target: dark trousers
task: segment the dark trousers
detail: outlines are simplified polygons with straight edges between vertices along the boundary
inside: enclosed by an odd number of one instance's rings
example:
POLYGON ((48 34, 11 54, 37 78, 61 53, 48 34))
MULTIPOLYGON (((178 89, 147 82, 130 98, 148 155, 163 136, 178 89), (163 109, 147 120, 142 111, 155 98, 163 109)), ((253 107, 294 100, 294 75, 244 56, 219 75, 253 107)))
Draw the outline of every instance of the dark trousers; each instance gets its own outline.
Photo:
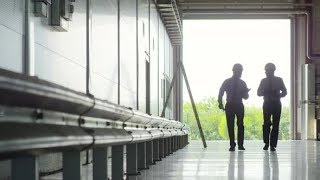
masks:
POLYGON ((237 117, 238 135, 238 144, 239 146, 243 146, 244 136, 244 127, 243 123, 244 113, 244 107, 243 103, 227 103, 225 109, 226 116, 228 129, 229 137, 230 141, 230 145, 231 147, 235 147, 236 146, 234 134, 234 125, 235 117, 237 117))
POLYGON ((264 102, 263 107, 264 124, 263 125, 263 139, 265 144, 268 145, 269 145, 269 136, 270 138, 270 146, 272 147, 276 147, 277 145, 278 138, 279 128, 280 119, 282 106, 280 101, 277 101, 273 102, 264 102), (272 117, 272 122, 271 119, 271 115, 272 117), (271 129, 271 133, 270 135, 270 131, 271 129), (271 128, 272 125, 272 130, 271 128))

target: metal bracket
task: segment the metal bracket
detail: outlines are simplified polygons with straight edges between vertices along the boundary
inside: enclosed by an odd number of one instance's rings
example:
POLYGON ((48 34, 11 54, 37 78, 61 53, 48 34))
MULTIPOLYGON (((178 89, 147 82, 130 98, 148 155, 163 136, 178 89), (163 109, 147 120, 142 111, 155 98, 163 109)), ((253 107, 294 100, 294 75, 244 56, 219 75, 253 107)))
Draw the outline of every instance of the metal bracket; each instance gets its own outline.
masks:
POLYGON ((69 21, 72 21, 72 15, 74 12, 74 7, 73 2, 75 2, 75 0, 54 0, 53 2, 52 0, 51 11, 51 25, 57 29, 59 31, 65 32, 68 31, 69 27, 69 21))
POLYGON ((48 5, 51 5, 51 0, 33 0, 34 4, 34 15, 37 17, 47 17, 48 15, 48 5))
POLYGON ((76 1, 74 0, 60 0, 61 2, 60 12, 62 17, 68 21, 71 21, 72 19, 72 15, 74 12, 74 5, 72 3, 76 1))

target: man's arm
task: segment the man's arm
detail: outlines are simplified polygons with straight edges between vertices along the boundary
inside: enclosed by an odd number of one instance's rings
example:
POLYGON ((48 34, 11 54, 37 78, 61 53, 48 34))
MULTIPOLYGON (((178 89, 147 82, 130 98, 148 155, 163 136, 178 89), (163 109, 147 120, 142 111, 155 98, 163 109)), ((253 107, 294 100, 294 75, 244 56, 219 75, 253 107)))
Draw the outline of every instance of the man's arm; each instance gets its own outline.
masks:
POLYGON ((285 97, 287 94, 287 90, 283 81, 281 77, 280 80, 280 91, 281 89, 280 97, 285 97))
POLYGON ((242 96, 245 100, 249 98, 249 91, 252 89, 248 89, 248 88, 245 82, 244 81, 244 85, 243 89, 244 87, 243 92, 243 96, 242 96))
POLYGON ((218 100, 219 106, 220 109, 224 109, 222 101, 222 98, 226 89, 226 81, 224 81, 220 88, 218 96, 218 100))
POLYGON ((264 89, 263 80, 261 80, 260 84, 257 91, 257 95, 260 96, 264 96, 264 89))

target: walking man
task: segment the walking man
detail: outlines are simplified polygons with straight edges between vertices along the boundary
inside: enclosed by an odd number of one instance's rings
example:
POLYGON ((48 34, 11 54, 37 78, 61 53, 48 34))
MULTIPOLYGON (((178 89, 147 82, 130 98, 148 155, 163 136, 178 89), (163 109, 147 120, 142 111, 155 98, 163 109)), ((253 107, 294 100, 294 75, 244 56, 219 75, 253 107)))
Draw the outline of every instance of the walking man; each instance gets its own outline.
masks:
POLYGON ((262 79, 257 92, 258 96, 264 96, 263 111, 263 116, 264 120, 263 127, 263 140, 265 144, 263 150, 268 150, 269 146, 269 140, 270 142, 270 150, 275 152, 277 145, 280 119, 282 106, 280 99, 287 95, 287 90, 281 77, 275 77, 274 73, 276 69, 275 65, 272 63, 267 63, 265 66, 265 70, 266 78, 262 79), (272 125, 271 136, 270 134, 271 124, 272 125), (271 120, 271 115, 272 117, 272 123, 271 120), (270 136, 270 141, 269 139, 270 136))
POLYGON ((218 98, 219 108, 225 110, 227 122, 229 136, 230 142, 230 147, 229 151, 235 151, 235 146, 236 146, 234 134, 234 126, 235 116, 237 117, 238 135, 238 150, 245 150, 243 145, 244 137, 244 127, 243 123, 244 115, 244 107, 242 99, 249 99, 249 93, 250 89, 248 89, 246 83, 241 79, 243 69, 242 65, 237 63, 233 67, 233 76, 225 80, 222 85, 219 92, 218 98), (223 104, 222 99, 225 91, 227 95, 225 109, 223 104))

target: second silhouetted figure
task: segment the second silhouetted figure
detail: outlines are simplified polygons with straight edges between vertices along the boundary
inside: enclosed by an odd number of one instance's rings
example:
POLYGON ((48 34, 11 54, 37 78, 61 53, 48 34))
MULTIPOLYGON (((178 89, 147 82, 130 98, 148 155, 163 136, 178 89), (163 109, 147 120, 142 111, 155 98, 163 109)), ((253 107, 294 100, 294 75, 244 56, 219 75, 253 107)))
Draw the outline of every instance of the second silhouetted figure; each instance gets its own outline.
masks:
POLYGON ((219 92, 218 98, 219 108, 225 110, 227 122, 228 130, 230 141, 230 147, 229 151, 234 151, 236 146, 234 134, 234 124, 235 116, 237 117, 238 135, 238 150, 246 150, 243 146, 244 136, 244 127, 243 123, 244 113, 244 107, 242 99, 248 99, 249 95, 248 93, 251 89, 248 89, 246 83, 240 79, 242 74, 243 68, 241 64, 235 64, 233 67, 233 76, 225 80, 222 85, 219 92), (222 98, 225 91, 227 95, 227 100, 225 108, 223 107, 222 98))
POLYGON ((268 151, 269 145, 269 135, 270 137, 270 141, 271 151, 275 151, 277 146, 279 127, 281 112, 282 105, 280 99, 288 94, 282 78, 274 76, 274 73, 276 69, 275 65, 272 63, 266 63, 265 68, 266 78, 262 79, 257 92, 258 96, 264 96, 263 111, 263 116, 264 120, 263 129, 263 138, 265 145, 263 149, 268 151), (270 133, 270 128, 272 124, 271 136, 270 133), (272 123, 271 120, 271 115, 272 117, 272 123))

